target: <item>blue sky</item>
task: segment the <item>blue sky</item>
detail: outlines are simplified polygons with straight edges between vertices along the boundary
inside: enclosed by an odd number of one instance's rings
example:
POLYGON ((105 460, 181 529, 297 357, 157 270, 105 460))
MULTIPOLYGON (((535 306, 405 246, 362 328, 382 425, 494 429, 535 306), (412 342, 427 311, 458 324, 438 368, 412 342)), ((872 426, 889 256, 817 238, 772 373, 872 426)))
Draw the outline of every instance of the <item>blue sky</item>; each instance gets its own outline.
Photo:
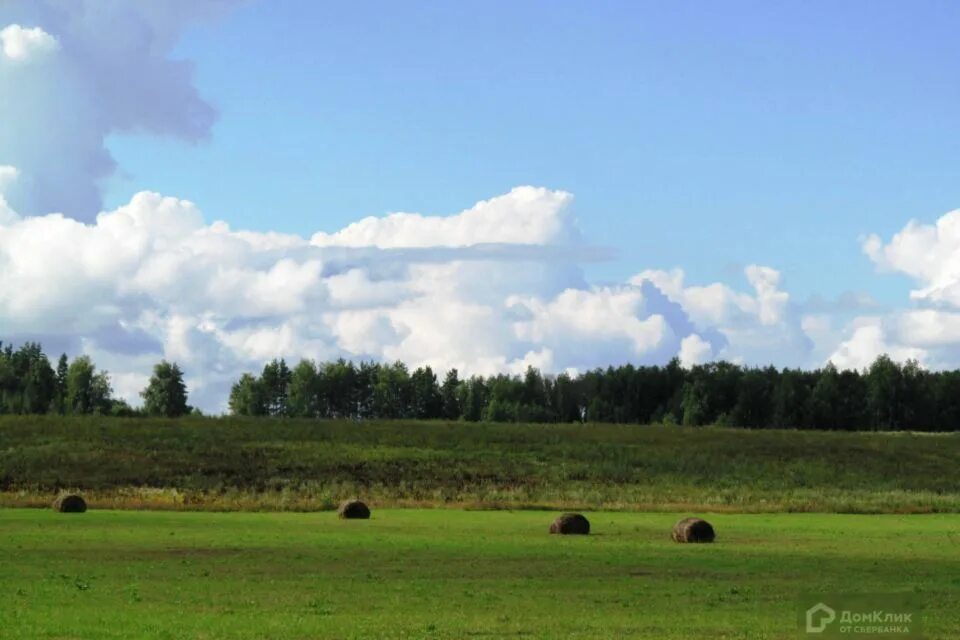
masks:
POLYGON ((864 368, 882 353, 931 368, 960 368, 960 77, 960 5, 954 2, 371 2, 333 3, 284 0, 5 0, 0 9, 0 338, 12 343, 39 339, 51 353, 86 354, 111 373, 116 393, 135 404, 155 361, 177 361, 187 373, 192 402, 210 411, 222 410, 232 381, 275 357, 396 361, 466 374, 578 371, 610 365, 728 360, 749 365, 864 368))
POLYGON ((192 145, 161 138, 114 136, 109 143, 124 173, 108 182, 107 203, 115 206, 143 187, 199 201, 206 214, 245 228, 303 233, 339 228, 359 217, 397 211, 448 214, 523 183, 565 190, 576 195, 575 211, 589 241, 617 249, 617 260, 587 268, 596 280, 621 280, 641 268, 684 267, 692 280, 735 279, 745 263, 759 262, 781 269, 796 299, 864 291, 885 304, 902 299, 909 286, 905 278, 876 276, 874 266, 860 254, 858 238, 871 231, 887 237, 914 216, 928 222, 960 204, 960 122, 959 41, 960 6, 951 2, 660 3, 600 2, 319 3, 314 2, 248 2, 221 20, 187 30, 175 54, 195 61, 199 93, 221 113, 209 141, 192 145))

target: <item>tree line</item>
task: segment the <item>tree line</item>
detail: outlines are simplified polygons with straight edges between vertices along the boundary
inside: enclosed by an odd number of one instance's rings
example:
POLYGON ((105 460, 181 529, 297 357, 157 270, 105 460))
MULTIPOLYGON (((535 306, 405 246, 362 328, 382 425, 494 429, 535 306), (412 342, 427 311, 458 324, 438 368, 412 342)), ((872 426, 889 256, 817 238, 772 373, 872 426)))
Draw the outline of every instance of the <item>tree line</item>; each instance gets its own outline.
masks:
POLYGON ((161 362, 156 365, 147 386, 140 394, 144 401, 142 408, 134 408, 122 399, 114 398, 109 372, 97 370, 89 355, 81 355, 70 361, 66 354, 60 355, 55 368, 38 343, 28 342, 15 349, 12 345, 0 343, 0 414, 38 414, 105 415, 124 416, 143 415, 177 417, 195 411, 187 403, 187 391, 182 372, 176 363, 161 362))
POLYGON ((259 376, 247 372, 232 387, 228 404, 233 415, 318 418, 400 418, 506 422, 604 422, 650 424, 716 425, 752 428, 803 428, 829 430, 889 430, 954 431, 960 424, 960 371, 927 371, 914 360, 901 364, 882 354, 865 371, 839 370, 831 364, 817 370, 746 367, 725 361, 684 368, 676 358, 664 366, 623 366, 592 370, 576 375, 545 375, 531 366, 523 376, 507 375, 461 377, 455 368, 445 373, 441 381, 429 366, 410 371, 402 362, 388 364, 340 361, 318 363, 304 359, 291 369, 282 358, 266 364, 259 376))
MULTIPOLYGON (((233 415, 315 418, 390 419, 395 418, 506 422, 606 422, 648 424, 718 425, 754 428, 806 428, 813 429, 955 431, 960 425, 960 371, 927 371, 914 360, 899 364, 883 354, 864 370, 839 370, 831 364, 816 370, 745 367, 724 361, 684 368, 676 358, 664 366, 625 366, 597 369, 578 374, 544 375, 532 366, 522 375, 473 376, 461 378, 456 368, 446 372, 441 380, 429 366, 410 371, 403 363, 352 362, 343 360, 319 363, 304 359, 291 369, 282 358, 266 363, 259 376, 246 372, 231 388, 228 405, 233 415)), ((0 413, 31 414, 45 413, 129 416, 142 415, 175 417, 198 412, 190 406, 183 372, 177 364, 163 361, 155 365, 147 386, 142 391, 143 406, 136 408, 113 396, 109 373, 97 369, 86 354, 70 360, 64 353, 53 366, 37 342, 27 342, 18 348, 0 343, 0 413)))

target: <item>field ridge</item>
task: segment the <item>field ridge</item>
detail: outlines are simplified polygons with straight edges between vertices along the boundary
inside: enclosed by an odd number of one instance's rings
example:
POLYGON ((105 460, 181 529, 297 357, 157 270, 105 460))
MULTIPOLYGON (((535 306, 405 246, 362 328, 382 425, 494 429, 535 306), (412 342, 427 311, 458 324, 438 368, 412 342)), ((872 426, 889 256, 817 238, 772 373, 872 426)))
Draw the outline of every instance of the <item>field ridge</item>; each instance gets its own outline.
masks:
POLYGON ((450 422, 239 419, 235 418, 129 419, 95 417, 7 416, 0 418, 0 506, 46 506, 60 490, 81 490, 96 507, 228 511, 308 511, 330 509, 341 499, 358 494, 378 506, 487 508, 492 509, 569 508, 640 511, 911 513, 960 512, 959 434, 829 432, 596 424, 507 424, 450 422))

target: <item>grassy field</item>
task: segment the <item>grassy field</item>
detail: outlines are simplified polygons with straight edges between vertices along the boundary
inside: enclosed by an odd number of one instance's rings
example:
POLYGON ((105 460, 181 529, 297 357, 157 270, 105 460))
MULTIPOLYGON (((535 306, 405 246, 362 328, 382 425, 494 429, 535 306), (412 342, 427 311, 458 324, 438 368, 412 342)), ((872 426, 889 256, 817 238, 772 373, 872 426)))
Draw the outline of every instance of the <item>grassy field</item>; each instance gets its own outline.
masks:
POLYGON ((0 636, 10 638, 346 638, 580 637, 585 638, 796 638, 801 593, 908 593, 923 605, 922 621, 927 638, 957 638, 960 628, 960 515, 712 514, 719 537, 714 545, 674 545, 668 531, 680 514, 656 513, 588 512, 594 530, 590 536, 551 536, 545 532, 555 513, 533 511, 377 510, 370 521, 339 521, 333 513, 213 513, 93 511, 80 515, 28 509, 1 509, 0 636))
POLYGON ((960 512, 960 434, 922 435, 906 433, 827 432, 606 425, 531 425, 451 423, 241 420, 231 418, 168 420, 36 417, 0 418, 0 506, 47 506, 60 488, 80 489, 95 507, 195 510, 313 510, 331 508, 342 498, 357 494, 378 506, 440 506, 496 508, 550 507, 619 510, 703 510, 738 512, 775 512, 780 511, 869 513, 960 512))

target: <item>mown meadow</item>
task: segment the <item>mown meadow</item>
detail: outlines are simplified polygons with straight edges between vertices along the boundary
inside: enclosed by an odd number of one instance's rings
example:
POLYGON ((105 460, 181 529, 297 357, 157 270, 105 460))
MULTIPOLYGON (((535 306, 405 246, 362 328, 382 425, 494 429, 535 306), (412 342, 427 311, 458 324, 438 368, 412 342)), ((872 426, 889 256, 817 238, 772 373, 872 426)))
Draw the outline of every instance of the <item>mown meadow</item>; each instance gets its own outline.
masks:
POLYGON ((93 507, 198 510, 331 510, 342 498, 357 495, 377 506, 410 506, 488 508, 581 508, 615 510, 705 510, 736 512, 799 512, 898 513, 960 512, 960 434, 934 434, 738 429, 599 424, 504 424, 455 422, 299 420, 188 417, 172 419, 36 416, 0 417, 0 506, 45 506, 63 489, 81 490, 93 507))
POLYGON ((669 529, 680 513, 585 512, 593 524, 590 536, 557 536, 546 533, 554 514, 538 511, 471 511, 447 509, 375 509, 371 520, 340 521, 334 513, 200 513, 91 510, 84 514, 59 514, 47 509, 0 509, 2 550, 0 636, 20 639, 63 638, 98 640, 113 638, 217 639, 408 638, 748 638, 783 639, 800 637, 797 620, 811 593, 895 593, 922 605, 920 621, 927 639, 946 639, 960 636, 960 519, 959 515, 710 514, 719 536, 713 545, 678 545, 669 540, 669 529))

